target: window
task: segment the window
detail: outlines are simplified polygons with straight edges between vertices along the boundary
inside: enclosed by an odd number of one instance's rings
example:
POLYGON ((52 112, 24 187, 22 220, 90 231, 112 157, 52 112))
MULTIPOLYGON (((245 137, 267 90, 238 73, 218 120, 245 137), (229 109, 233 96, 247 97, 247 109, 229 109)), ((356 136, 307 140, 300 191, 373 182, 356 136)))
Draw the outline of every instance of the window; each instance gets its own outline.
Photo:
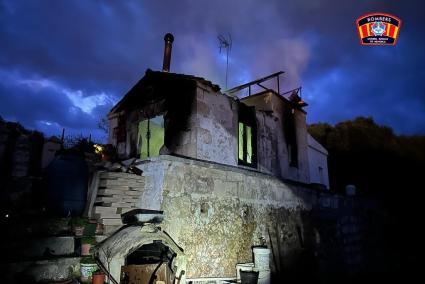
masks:
POLYGON ((161 148, 164 144, 164 120, 162 115, 156 117, 141 121, 139 124, 139 142, 138 142, 140 154, 141 159, 154 156, 158 156, 161 148))
POLYGON ((252 167, 256 167, 256 129, 255 108, 242 105, 240 105, 239 113, 238 134, 238 164, 244 165, 252 167))
POLYGON ((239 161, 242 163, 246 164, 251 165, 253 161, 252 136, 252 128, 249 126, 243 123, 239 122, 239 161))

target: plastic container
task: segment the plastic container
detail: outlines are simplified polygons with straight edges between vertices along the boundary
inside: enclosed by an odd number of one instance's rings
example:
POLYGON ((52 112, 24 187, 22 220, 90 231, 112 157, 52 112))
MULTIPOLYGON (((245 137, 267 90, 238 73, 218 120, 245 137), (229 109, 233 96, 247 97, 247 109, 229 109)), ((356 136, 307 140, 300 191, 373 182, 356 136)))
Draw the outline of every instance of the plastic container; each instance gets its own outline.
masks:
MULTIPOLYGON (((104 284, 105 280, 105 274, 102 272, 95 272, 94 274, 93 272, 92 279, 92 284, 104 284)), ((158 281, 157 282, 158 284, 158 281)))
POLYGON ((254 263, 239 263, 237 264, 236 265, 237 281, 239 281, 241 280, 240 275, 240 270, 247 271, 252 271, 254 267, 254 263))
POLYGON ((271 282, 271 274, 270 270, 259 270, 258 284, 270 284, 271 282))
POLYGON ((259 272, 257 271, 248 271, 240 270, 241 282, 243 284, 257 284, 258 282, 259 272))
POLYGON ((80 263, 81 281, 86 282, 90 280, 93 274, 98 268, 97 264, 93 263, 80 263))
POLYGON ((256 269, 261 270, 270 270, 269 261, 270 249, 263 247, 255 247, 253 248, 254 260, 254 265, 256 269))

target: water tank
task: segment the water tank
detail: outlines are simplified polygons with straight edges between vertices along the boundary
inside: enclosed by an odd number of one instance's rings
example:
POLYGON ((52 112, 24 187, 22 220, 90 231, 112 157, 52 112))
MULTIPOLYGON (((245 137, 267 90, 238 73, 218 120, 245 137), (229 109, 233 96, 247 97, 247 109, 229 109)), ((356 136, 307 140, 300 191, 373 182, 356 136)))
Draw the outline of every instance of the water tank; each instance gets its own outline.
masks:
POLYGON ((87 196, 88 178, 88 168, 83 156, 75 154, 60 154, 52 161, 46 169, 47 205, 47 210, 60 216, 67 216, 69 213, 73 216, 78 216, 82 214, 84 210, 87 196))

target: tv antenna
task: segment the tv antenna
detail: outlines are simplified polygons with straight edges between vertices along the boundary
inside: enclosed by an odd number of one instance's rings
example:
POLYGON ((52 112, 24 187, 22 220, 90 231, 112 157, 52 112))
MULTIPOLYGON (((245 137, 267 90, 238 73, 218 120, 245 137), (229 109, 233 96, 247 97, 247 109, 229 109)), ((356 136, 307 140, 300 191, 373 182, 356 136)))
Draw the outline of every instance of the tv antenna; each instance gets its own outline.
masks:
POLYGON ((229 33, 227 39, 226 37, 222 35, 218 35, 219 44, 220 54, 223 48, 224 49, 226 50, 226 82, 225 80, 226 87, 225 87, 227 90, 228 76, 228 63, 229 53, 231 49, 232 45, 232 39, 230 34, 229 33))

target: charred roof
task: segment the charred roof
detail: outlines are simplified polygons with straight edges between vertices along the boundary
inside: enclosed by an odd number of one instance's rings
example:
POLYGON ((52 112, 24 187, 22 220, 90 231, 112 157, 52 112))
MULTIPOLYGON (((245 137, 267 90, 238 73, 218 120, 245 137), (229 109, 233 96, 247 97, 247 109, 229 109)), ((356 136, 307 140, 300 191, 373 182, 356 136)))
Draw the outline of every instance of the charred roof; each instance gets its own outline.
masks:
POLYGON ((110 114, 114 114, 124 110, 133 110, 154 101, 165 99, 170 99, 174 102, 174 99, 183 99, 194 94, 192 93, 196 88, 198 82, 210 88, 216 92, 220 91, 220 87, 217 85, 201 77, 197 77, 192 75, 155 71, 147 69, 144 77, 136 83, 118 103, 111 109, 110 114))

